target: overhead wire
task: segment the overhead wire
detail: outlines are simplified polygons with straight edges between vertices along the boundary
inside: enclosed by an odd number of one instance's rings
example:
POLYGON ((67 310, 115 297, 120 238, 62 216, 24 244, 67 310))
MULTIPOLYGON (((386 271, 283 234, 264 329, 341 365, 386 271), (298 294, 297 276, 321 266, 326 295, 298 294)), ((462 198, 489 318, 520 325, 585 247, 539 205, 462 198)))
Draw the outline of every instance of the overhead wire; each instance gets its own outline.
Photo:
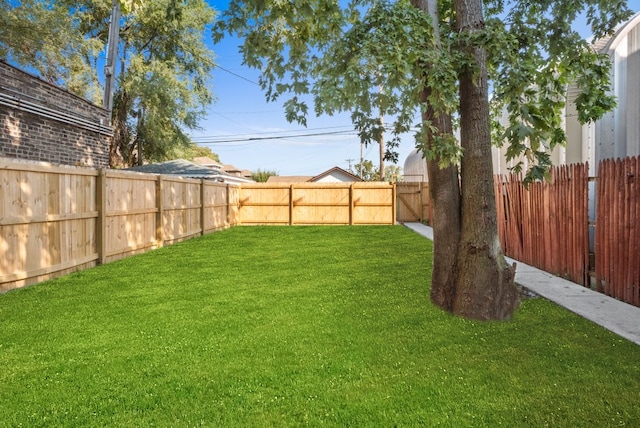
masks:
POLYGON ((232 75, 246 81, 255 85, 260 86, 260 84, 241 75, 231 71, 217 64, 214 64, 214 67, 219 69, 232 75))

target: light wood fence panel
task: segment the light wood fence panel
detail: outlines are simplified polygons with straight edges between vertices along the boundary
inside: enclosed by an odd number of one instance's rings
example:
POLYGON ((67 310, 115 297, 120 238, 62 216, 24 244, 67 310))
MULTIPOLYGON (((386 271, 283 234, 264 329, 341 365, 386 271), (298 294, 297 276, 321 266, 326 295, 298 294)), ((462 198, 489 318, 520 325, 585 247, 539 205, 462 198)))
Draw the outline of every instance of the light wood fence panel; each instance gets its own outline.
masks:
POLYGON ((239 215, 240 197, 241 187, 236 185, 228 185, 228 200, 229 204, 228 209, 228 221, 230 228, 239 224, 239 215))
POLYGON ((351 202, 352 192, 349 184, 337 183, 302 183, 291 186, 291 192, 292 206, 289 224, 296 224, 300 225, 311 224, 326 224, 347 225, 351 223, 350 215, 352 211, 351 202))
POLYGON ((156 215, 158 210, 156 204, 156 185, 157 177, 153 175, 111 170, 106 170, 104 174, 104 191, 103 229, 102 240, 103 252, 102 263, 109 262, 160 247, 156 239, 156 215))
POLYGON ((395 185, 388 183, 376 182, 374 183, 354 183, 352 187, 352 224, 356 225, 361 224, 377 224, 384 225, 395 224, 396 220, 396 189, 395 185))
POLYGON ((226 228, 231 227, 230 199, 231 187, 226 184, 202 180, 202 213, 201 215, 203 220, 202 231, 205 234, 226 228))
POLYGON ((201 211, 202 206, 201 201, 201 180, 178 178, 164 176, 162 182, 162 194, 163 234, 165 244, 170 244, 194 237, 202 234, 201 211))
POLYGON ((400 222, 419 222, 428 221, 433 225, 429 191, 429 186, 427 182, 396 182, 397 206, 397 220, 400 222))
POLYGON ((595 250, 595 264, 596 286, 598 290, 608 295, 640 307, 640 160, 636 157, 619 160, 605 160, 600 163, 598 169, 595 250))
POLYGON ((525 188, 519 176, 512 175, 508 177, 498 176, 495 179, 499 235, 505 255, 583 285, 589 285, 588 197, 588 166, 584 164, 575 165, 556 167, 551 170, 551 182, 535 182, 525 188))
POLYGON ((361 224, 394 224, 396 215, 394 185, 387 183, 301 183, 291 184, 269 183, 242 184, 239 191, 239 203, 237 217, 238 224, 249 225, 283 225, 332 224, 336 225, 361 224))
POLYGON ((0 292, 38 282, 50 278, 95 265, 98 259, 95 228, 97 213, 95 203, 97 171, 90 169, 53 167, 42 163, 17 163, 0 158, 0 292))
POLYGON ((290 202, 291 186, 286 184, 251 183, 241 185, 239 190, 237 218, 238 224, 249 225, 281 225, 290 223, 290 214, 291 207, 290 202))

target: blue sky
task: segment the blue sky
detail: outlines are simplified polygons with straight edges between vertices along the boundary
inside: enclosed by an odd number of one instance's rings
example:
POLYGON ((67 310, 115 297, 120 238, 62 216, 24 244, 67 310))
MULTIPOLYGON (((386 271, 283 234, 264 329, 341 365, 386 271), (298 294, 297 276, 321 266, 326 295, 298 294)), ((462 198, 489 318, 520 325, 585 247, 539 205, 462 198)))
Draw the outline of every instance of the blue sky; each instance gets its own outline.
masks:
MULTIPOLYGON (((259 72, 242 65, 242 59, 238 49, 239 39, 226 38, 212 47, 216 55, 216 62, 220 67, 213 71, 213 89, 217 100, 208 110, 207 118, 201 122, 202 130, 191 133, 195 141, 210 148, 219 155, 222 163, 231 164, 242 169, 275 171, 280 175, 317 175, 335 166, 347 169, 359 161, 361 150, 359 139, 353 130, 348 114, 331 117, 324 116, 316 117, 311 111, 306 129, 295 123, 287 123, 281 102, 267 103, 258 83, 259 72), (222 142, 232 140, 246 140, 250 138, 260 138, 255 140, 222 142), (299 136, 302 134, 325 134, 312 136, 299 136), (279 137, 276 139, 265 139, 268 137, 279 137)), ((398 165, 402 166, 407 156, 414 148, 413 137, 409 136, 400 143, 398 165)), ((378 145, 371 145, 363 149, 363 158, 370 160, 377 165, 379 160, 378 145)), ((220 11, 227 7, 228 1, 208 0, 213 8, 220 11)), ((629 7, 635 11, 640 11, 640 0, 628 0, 629 7)), ((578 28, 585 37, 589 36, 587 30, 578 28)))

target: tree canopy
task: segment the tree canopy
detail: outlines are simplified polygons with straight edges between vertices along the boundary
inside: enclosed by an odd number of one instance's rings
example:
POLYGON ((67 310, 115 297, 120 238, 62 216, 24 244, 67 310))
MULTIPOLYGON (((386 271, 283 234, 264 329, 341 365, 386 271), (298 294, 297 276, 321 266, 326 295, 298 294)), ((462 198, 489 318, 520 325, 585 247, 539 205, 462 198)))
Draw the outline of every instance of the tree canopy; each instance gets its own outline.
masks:
MULTIPOLYGON (((422 108, 419 98, 420 88, 431 87, 428 103, 436 109, 456 115, 458 111, 458 70, 468 64, 468 58, 456 47, 465 42, 483 46, 487 50, 494 116, 507 110, 511 125, 502 130, 496 125, 495 144, 508 143, 508 157, 515 158, 523 155, 531 160, 530 179, 541 178, 549 165, 548 150, 566 141, 561 125, 561 112, 566 102, 566 85, 575 81, 581 93, 577 101, 582 122, 596 119, 615 105, 614 99, 607 94, 609 61, 595 53, 574 28, 575 21, 584 17, 595 38, 603 37, 631 13, 623 1, 598 1, 543 0, 534 2, 519 0, 485 0, 485 27, 466 41, 454 28, 456 16, 451 0, 438 0, 438 29, 442 37, 438 41, 434 38, 431 17, 407 0, 358 0, 347 2, 328 0, 304 0, 291 2, 271 1, 232 1, 217 25, 217 39, 227 33, 239 36, 244 42, 240 47, 245 63, 261 70, 260 83, 269 101, 284 97, 287 119, 304 124, 312 104, 316 114, 332 114, 343 111, 350 113, 364 143, 376 142, 384 129, 379 116, 391 118, 388 131, 394 136, 387 143, 387 159, 396 160, 395 150, 401 135, 413 131, 422 108), (429 67, 429 75, 420 75, 425 66, 429 67)), ((449 135, 442 136, 427 155, 441 159, 442 164, 459 161, 461 150, 449 135)), ((422 133, 429 124, 423 122, 419 124, 422 133)))
MULTIPOLYGON (((213 96, 209 85, 210 75, 214 65, 214 54, 204 41, 216 15, 212 8, 203 0, 157 0, 151 1, 129 0, 120 2, 124 5, 120 28, 116 87, 113 113, 114 137, 110 151, 111 166, 127 166, 142 160, 157 161, 170 158, 193 145, 186 134, 187 130, 196 128, 213 96)), ((18 3, 7 0, 0 0, 3 10, 0 20, 0 57, 35 71, 50 82, 61 84, 77 94, 99 103, 102 96, 100 77, 101 52, 107 41, 112 0, 106 0, 23 0, 18 3)))

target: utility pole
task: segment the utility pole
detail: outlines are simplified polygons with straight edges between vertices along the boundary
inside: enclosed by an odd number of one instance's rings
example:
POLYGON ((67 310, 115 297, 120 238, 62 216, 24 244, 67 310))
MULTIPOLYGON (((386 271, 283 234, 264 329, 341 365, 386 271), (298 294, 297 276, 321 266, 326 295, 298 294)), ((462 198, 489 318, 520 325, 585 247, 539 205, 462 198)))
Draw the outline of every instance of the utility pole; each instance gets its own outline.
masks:
POLYGON ((359 174, 360 178, 363 178, 363 144, 361 140, 360 145, 360 157, 359 170, 359 174))
POLYGON ((117 51, 119 40, 119 26, 121 15, 120 0, 112 0, 112 10, 109 28, 106 63, 104 68, 105 78, 105 84, 103 100, 103 108, 107 110, 111 111, 113 107, 113 91, 115 79, 115 59, 117 55, 117 51))
POLYGON ((382 129, 379 135, 379 142, 378 140, 379 145, 380 159, 379 173, 379 177, 380 181, 385 181, 385 174, 384 157, 385 153, 384 138, 384 129, 383 118, 380 114, 380 124, 382 129))
POLYGON ((351 171, 351 165, 352 161, 356 160, 354 159, 351 158, 344 160, 347 161, 349 165, 349 171, 351 171))

